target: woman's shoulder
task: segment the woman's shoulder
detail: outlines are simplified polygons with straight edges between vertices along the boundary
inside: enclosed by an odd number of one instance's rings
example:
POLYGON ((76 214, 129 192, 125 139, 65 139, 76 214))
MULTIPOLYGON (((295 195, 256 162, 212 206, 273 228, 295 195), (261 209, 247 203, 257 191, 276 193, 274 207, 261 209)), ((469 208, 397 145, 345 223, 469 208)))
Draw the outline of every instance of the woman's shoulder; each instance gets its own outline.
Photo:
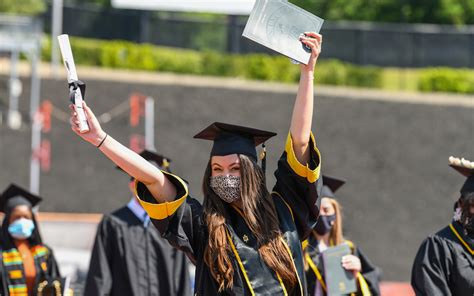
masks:
POLYGON ((452 251, 458 248, 460 244, 459 238, 456 235, 454 231, 450 226, 446 226, 434 234, 429 236, 422 242, 421 247, 437 249, 446 248, 452 251))

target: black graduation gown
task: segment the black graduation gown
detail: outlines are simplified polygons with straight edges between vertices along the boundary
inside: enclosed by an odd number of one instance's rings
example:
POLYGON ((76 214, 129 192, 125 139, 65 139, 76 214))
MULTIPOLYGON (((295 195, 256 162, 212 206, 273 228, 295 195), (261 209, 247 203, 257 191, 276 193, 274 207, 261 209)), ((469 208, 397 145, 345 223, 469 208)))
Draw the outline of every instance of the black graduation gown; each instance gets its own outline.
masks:
POLYGON ((440 295, 447 296, 451 295, 462 296, 470 296, 474 295, 474 239, 470 238, 464 234, 462 226, 458 222, 454 222, 423 241, 415 258, 412 271, 411 283, 416 295, 440 295))
MULTIPOLYGON (((53 252, 51 248, 46 245, 42 244, 42 246, 47 249, 47 256, 45 261, 46 265, 46 271, 45 273, 37 260, 35 260, 36 273, 35 284, 35 289, 40 282, 46 278, 51 280, 60 279, 61 277, 58 265, 53 252)), ((3 263, 3 259, 0 252, 0 290, 1 296, 5 295, 6 296, 10 295, 8 287, 8 283, 9 281, 7 272, 7 268, 4 268, 3 263)), ((19 266, 22 271, 24 266, 19 266)), ((2 246, 2 251, 5 246, 2 246)), ((31 292, 33 296, 33 292, 31 292)))
POLYGON ((159 232, 151 225, 144 227, 142 222, 126 205, 111 214, 104 216, 98 227, 86 282, 84 295, 91 296, 116 295, 131 296, 172 295, 190 295, 192 290, 188 272, 188 263, 185 254, 171 247, 167 241, 160 237, 159 232))
MULTIPOLYGON (((380 295, 379 284, 381 271, 376 267, 370 261, 353 242, 346 240, 345 244, 348 244, 353 254, 359 258, 361 262, 361 271, 357 278, 358 291, 354 294, 363 296, 370 295, 376 296, 380 295), (366 289, 361 289, 365 284, 368 289, 369 295, 366 289)), ((308 263, 306 275, 307 276, 308 292, 311 296, 314 293, 318 279, 314 268, 317 268, 317 272, 319 272, 324 282, 326 276, 324 273, 324 269, 318 246, 318 242, 314 235, 311 235, 308 240, 304 244, 305 254, 310 257, 305 256, 307 260, 312 259, 308 263)))
MULTIPOLYGON (((203 259, 205 247, 208 240, 208 232, 204 219, 202 205, 196 200, 188 196, 188 190, 185 182, 177 176, 164 172, 168 179, 176 186, 178 194, 176 200, 172 202, 157 204, 154 199, 142 183, 137 182, 137 194, 142 205, 151 217, 154 224, 171 244, 186 253, 196 265, 195 295, 284 295, 284 287, 278 279, 276 274, 267 266, 259 256, 255 238, 247 227, 239 211, 228 206, 226 221, 228 241, 232 249, 231 259, 234 267, 234 287, 219 293, 217 285, 203 259)), ((285 243, 294 260, 293 268, 297 270, 299 283, 292 291, 288 291, 288 295, 306 295, 303 255, 300 242, 305 239, 315 225, 319 214, 319 193, 322 185, 319 179, 320 171, 319 165, 320 157, 313 138, 311 134, 311 157, 307 166, 297 162, 292 146, 291 137, 288 136, 285 150, 278 163, 278 167, 275 173, 277 182, 272 193, 279 219, 281 232, 285 243)))

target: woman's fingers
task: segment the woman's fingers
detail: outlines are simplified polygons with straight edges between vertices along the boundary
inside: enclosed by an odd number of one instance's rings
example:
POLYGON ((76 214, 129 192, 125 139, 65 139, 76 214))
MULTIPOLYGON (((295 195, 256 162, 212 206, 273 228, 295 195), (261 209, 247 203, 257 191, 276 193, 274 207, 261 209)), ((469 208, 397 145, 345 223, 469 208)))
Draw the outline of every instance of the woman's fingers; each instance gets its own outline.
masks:
POLYGON ((319 54, 320 50, 320 42, 315 39, 303 37, 301 38, 301 42, 311 48, 312 52, 315 54, 319 54))
POLYGON ((349 267, 351 266, 345 265, 343 263, 342 267, 346 270, 353 270, 353 268, 349 267))
POLYGON ((86 115, 88 118, 95 119, 95 116, 91 109, 88 107, 85 101, 83 101, 83 107, 86 113, 86 115))
POLYGON ((311 37, 317 40, 321 43, 322 41, 322 37, 323 39, 322 35, 314 32, 307 32, 303 33, 308 37, 311 37))
POLYGON ((91 109, 87 105, 83 100, 82 108, 82 112, 83 111, 87 121, 89 127, 89 131, 85 132, 81 132, 80 128, 81 124, 82 124, 77 116, 78 115, 78 111, 77 107, 73 104, 69 105, 70 110, 70 116, 69 121, 72 131, 86 141, 97 146, 97 139, 103 139, 106 133, 102 130, 98 121, 91 109))
POLYGON ((343 263, 342 265, 344 269, 349 270, 356 270, 357 268, 354 264, 350 263, 345 263, 345 264, 343 263))
POLYGON ((69 122, 71 126, 71 127, 75 127, 79 128, 79 122, 76 117, 70 117, 69 122))
POLYGON ((342 265, 344 266, 351 267, 349 266, 353 266, 356 265, 352 262, 343 262, 342 265))
POLYGON ((84 100, 83 102, 83 108, 85 112, 86 117, 89 123, 91 129, 96 130, 100 130, 100 124, 98 120, 92 110, 88 107, 86 102, 84 100))
POLYGON ((79 128, 72 126, 71 125, 71 130, 76 134, 80 136, 81 134, 79 128))
POLYGON ((314 33, 305 33, 305 35, 300 37, 300 40, 308 40, 312 42, 316 43, 320 45, 322 42, 322 36, 318 34, 314 33))
POLYGON ((314 45, 310 44, 307 44, 307 45, 311 50, 311 59, 316 59, 319 55, 321 51, 319 46, 314 45))
POLYGON ((311 48, 313 56, 314 55, 318 55, 321 51, 322 35, 312 32, 305 32, 305 35, 300 37, 300 41, 302 42, 306 45, 311 48))
MULTIPOLYGON (((77 114, 77 112, 75 110, 75 106, 71 104, 72 105, 69 105, 70 110, 71 108, 70 115, 72 119, 72 117, 76 118, 77 114)), ((71 124, 71 121, 70 122, 71 124)))
POLYGON ((361 267, 359 258, 353 255, 347 255, 342 258, 342 265, 344 269, 349 270, 360 271, 361 267))
POLYGON ((345 256, 343 256, 342 259, 342 264, 345 265, 349 265, 353 263, 354 262, 353 258, 349 255, 345 256))

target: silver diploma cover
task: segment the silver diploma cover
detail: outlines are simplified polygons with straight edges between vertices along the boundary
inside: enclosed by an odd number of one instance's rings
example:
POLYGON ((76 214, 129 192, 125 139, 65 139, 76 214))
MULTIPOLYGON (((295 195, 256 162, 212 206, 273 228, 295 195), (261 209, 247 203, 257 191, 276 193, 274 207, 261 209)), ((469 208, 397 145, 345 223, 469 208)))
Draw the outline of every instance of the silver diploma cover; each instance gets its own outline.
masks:
POLYGON ((257 0, 244 29, 243 36, 251 40, 269 48, 290 58, 291 59, 300 63, 307 64, 311 54, 309 50, 299 41, 299 37, 306 32, 314 32, 319 33, 324 21, 323 19, 308 12, 284 0, 257 0))

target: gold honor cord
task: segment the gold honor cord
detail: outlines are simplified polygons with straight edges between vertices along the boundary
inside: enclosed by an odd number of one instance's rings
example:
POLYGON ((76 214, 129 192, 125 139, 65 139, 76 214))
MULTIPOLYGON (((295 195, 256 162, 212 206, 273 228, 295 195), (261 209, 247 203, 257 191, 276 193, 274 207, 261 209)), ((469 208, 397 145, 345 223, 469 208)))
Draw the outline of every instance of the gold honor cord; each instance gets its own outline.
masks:
POLYGON ((230 235, 229 231, 226 228, 226 234, 232 250, 235 256, 243 274, 245 280, 250 291, 252 296, 255 296, 255 293, 252 288, 247 274, 239 255, 234 244, 230 235))
POLYGON ((284 238, 280 236, 280 238, 286 249, 291 259, 292 265, 294 269, 294 271, 297 277, 300 290, 302 296, 304 295, 304 291, 303 288, 302 283, 299 276, 298 271, 295 264, 291 250, 287 243, 284 239, 284 238))
POLYGON ((357 275, 357 279, 358 279, 361 290, 363 296, 371 296, 370 290, 366 281, 360 272, 357 275))
MULTIPOLYGON (((250 281, 249 281, 240 258, 234 245, 230 235, 227 230, 228 241, 229 240, 232 249, 235 254, 241 268, 245 276, 245 278, 250 289, 250 281)), ((286 288, 281 277, 277 272, 276 274, 279 281, 285 296, 289 295, 288 294, 286 288)), ((244 215, 242 211, 234 205, 230 205, 240 214, 243 220, 244 215)), ((297 271, 296 273, 299 281, 299 277, 297 273, 297 271)), ((290 255, 291 257, 291 252, 290 255)), ((295 270, 296 271, 296 267, 295 270)))
POLYGON ((449 226, 452 231, 455 235, 461 242, 466 248, 470 253, 472 255, 474 255, 474 250, 470 248, 470 247, 464 240, 457 231, 451 223, 449 226))
POLYGON ((307 262, 313 271, 321 285, 325 293, 327 290, 327 289, 324 281, 317 267, 312 260, 309 254, 307 253, 306 252, 305 257, 307 262))

